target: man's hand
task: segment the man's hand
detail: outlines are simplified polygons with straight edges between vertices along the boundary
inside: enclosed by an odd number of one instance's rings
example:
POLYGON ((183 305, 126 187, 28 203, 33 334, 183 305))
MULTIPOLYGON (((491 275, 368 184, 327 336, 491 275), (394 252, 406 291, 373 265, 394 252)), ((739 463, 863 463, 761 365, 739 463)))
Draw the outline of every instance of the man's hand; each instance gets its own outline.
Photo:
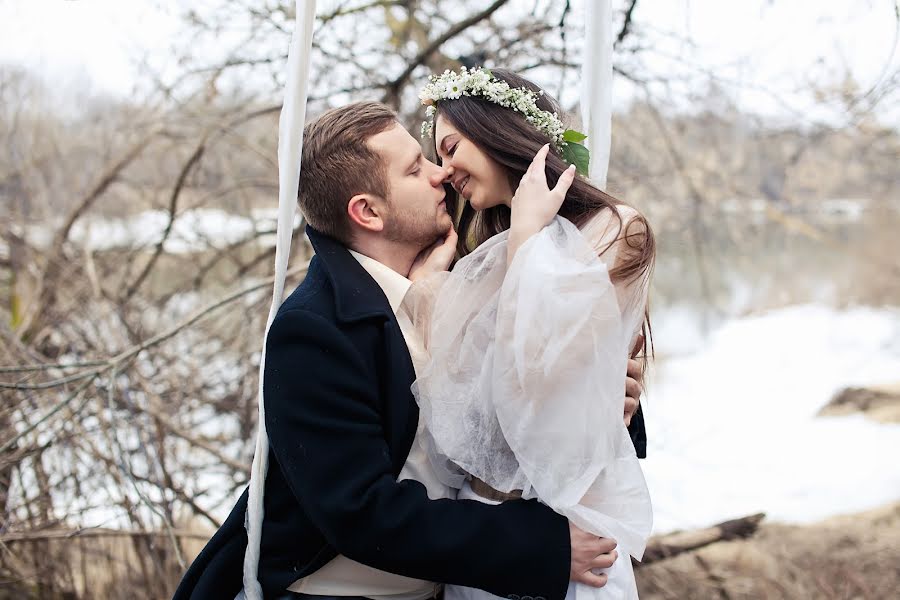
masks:
POLYGON ((631 420, 638 408, 640 399, 643 389, 641 384, 642 376, 642 363, 635 359, 629 359, 628 363, 625 390, 626 395, 624 409, 624 421, 626 426, 630 426, 631 420))
POLYGON ((624 406, 624 421, 626 426, 630 426, 631 420, 638 408, 643 388, 642 384, 643 380, 643 368, 644 364, 642 360, 634 358, 643 347, 643 334, 639 335, 628 361, 625 391, 626 396, 624 406))
POLYGON ((445 236, 424 250, 416 257, 410 270, 408 278, 413 281, 424 278, 433 273, 447 270, 455 255, 458 236, 455 230, 451 227, 445 236))
POLYGON ((612 566, 618 556, 615 540, 608 538, 601 538, 583 531, 570 522, 569 527, 570 531, 571 557, 570 580, 599 588, 607 584, 608 578, 606 574, 595 574, 591 569, 606 569, 612 566))

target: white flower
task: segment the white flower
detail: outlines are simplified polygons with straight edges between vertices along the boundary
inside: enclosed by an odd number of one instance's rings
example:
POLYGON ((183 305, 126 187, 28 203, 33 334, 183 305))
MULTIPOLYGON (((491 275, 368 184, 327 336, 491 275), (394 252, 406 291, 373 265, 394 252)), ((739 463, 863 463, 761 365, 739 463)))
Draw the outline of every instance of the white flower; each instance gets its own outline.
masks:
POLYGON ((480 68, 468 69, 463 66, 458 74, 446 69, 441 75, 432 75, 418 96, 427 107, 426 112, 427 121, 422 124, 422 137, 433 135, 433 120, 438 102, 458 99, 463 96, 478 96, 505 108, 511 109, 522 114, 526 120, 552 140, 558 151, 564 146, 563 133, 565 129, 558 115, 540 109, 537 105, 538 94, 527 89, 511 88, 507 82, 495 78, 490 72, 480 68))
POLYGON ((451 100, 460 98, 463 92, 463 83, 458 80, 451 80, 445 84, 444 98, 451 100))

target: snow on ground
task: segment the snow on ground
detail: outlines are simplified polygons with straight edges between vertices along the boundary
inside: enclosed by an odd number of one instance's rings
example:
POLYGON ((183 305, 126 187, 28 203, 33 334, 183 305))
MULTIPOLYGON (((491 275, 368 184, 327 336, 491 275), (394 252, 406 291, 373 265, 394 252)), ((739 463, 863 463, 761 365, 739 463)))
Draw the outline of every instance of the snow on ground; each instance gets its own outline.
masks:
POLYGON ((655 328, 656 350, 661 357, 652 372, 644 400, 650 445, 644 469, 654 502, 656 532, 696 527, 756 512, 766 512, 770 520, 807 523, 834 514, 858 511, 900 498, 900 425, 878 424, 859 415, 840 417, 815 417, 816 413, 840 387, 900 381, 900 309, 859 308, 841 311, 818 305, 801 305, 724 322, 706 338, 697 333, 683 310, 660 315, 655 328))

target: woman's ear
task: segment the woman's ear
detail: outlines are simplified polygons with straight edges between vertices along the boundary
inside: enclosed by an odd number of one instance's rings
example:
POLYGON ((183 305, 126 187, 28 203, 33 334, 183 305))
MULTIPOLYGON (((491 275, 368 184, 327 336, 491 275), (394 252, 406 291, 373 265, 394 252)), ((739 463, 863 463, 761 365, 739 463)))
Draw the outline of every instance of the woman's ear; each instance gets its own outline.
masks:
POLYGON ((352 197, 349 201, 347 207, 347 212, 351 222, 355 226, 367 231, 376 232, 381 232, 384 228, 383 202, 378 198, 369 194, 359 194, 352 197))

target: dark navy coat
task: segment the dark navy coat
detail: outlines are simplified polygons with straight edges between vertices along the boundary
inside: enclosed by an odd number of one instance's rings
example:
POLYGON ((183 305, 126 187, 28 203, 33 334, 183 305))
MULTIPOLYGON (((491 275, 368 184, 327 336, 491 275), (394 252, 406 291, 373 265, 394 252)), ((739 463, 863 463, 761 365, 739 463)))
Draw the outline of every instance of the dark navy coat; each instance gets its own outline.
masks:
MULTIPOLYGON (((305 279, 280 308, 268 334, 264 377, 265 417, 270 443, 270 464, 266 480, 259 580, 267 597, 277 595, 297 579, 314 572, 339 554, 379 569, 419 579, 477 587, 503 597, 563 600, 567 589, 570 566, 570 544, 567 520, 537 501, 515 500, 496 506, 468 500, 428 500, 424 486, 414 481, 397 482, 417 429, 418 408, 409 388, 415 377, 411 359, 395 317, 382 290, 342 244, 307 227, 316 252, 305 279)), ((187 571, 175 595, 175 599, 232 599, 241 587, 242 563, 247 541, 244 522, 248 495, 245 491, 225 522, 187 571)))

